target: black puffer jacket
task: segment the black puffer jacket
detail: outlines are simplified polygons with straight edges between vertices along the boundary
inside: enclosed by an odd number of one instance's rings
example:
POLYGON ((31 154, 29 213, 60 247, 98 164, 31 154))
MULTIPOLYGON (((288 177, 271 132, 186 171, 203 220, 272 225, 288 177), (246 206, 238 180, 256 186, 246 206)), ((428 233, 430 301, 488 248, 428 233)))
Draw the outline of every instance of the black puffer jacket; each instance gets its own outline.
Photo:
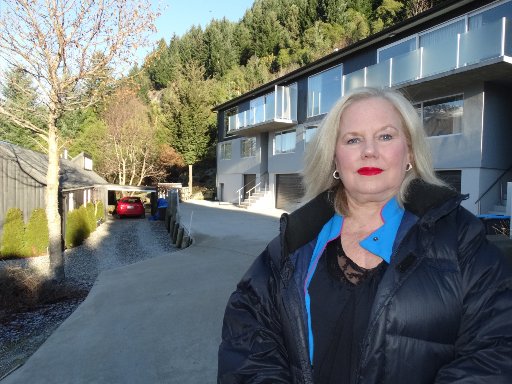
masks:
MULTIPOLYGON (((404 234, 396 237, 402 239, 396 250, 379 286, 363 345, 357 383, 409 384, 434 383, 512 383, 512 268, 495 247, 488 243, 479 220, 459 205, 463 197, 448 189, 415 182, 409 192, 411 203, 406 204, 406 214, 415 218, 404 234)), ((308 341, 303 286, 306 271, 317 236, 323 226, 334 214, 328 193, 324 193, 291 215, 283 215, 281 222, 281 235, 272 241, 250 268, 229 300, 226 310, 219 353, 218 383, 313 383, 308 351, 308 341)))

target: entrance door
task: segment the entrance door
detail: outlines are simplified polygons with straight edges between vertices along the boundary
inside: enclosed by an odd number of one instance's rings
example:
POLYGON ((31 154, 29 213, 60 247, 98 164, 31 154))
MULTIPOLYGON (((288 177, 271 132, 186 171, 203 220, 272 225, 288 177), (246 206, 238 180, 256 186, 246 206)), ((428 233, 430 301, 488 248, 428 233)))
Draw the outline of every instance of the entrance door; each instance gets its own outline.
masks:
POLYGON ((243 198, 244 200, 248 198, 248 196, 250 190, 252 194, 255 191, 251 189, 254 188, 256 184, 256 174, 244 174, 244 181, 243 179, 244 184, 244 188, 243 193, 244 191, 243 198))

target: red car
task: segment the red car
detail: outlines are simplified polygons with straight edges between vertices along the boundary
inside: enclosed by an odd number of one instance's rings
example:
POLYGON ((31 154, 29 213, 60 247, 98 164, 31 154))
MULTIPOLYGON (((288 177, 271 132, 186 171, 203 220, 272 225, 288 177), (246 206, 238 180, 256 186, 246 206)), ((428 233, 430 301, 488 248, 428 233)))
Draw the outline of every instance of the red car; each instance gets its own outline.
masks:
POLYGON ((116 209, 116 213, 120 219, 122 216, 132 216, 145 217, 145 209, 143 203, 139 197, 122 197, 117 203, 116 209))

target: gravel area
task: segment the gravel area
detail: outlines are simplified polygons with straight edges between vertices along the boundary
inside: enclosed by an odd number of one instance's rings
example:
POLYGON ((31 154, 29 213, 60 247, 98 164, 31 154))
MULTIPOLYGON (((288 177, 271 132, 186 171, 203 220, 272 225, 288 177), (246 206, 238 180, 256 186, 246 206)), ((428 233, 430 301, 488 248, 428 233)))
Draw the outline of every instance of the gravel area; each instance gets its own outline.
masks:
MULTIPOLYGON (((127 265, 150 258, 166 255, 177 250, 171 243, 168 234, 162 221, 151 221, 143 219, 118 219, 108 218, 81 246, 65 251, 65 268, 66 280, 81 294, 76 297, 62 301, 38 307, 28 311, 0 317, 0 379, 14 369, 24 363, 51 334, 82 302, 93 285, 98 275, 102 271, 127 265)), ((27 267, 40 270, 42 274, 48 267, 48 257, 39 257, 26 260, 18 260, 0 261, 0 268, 10 265, 27 267)))

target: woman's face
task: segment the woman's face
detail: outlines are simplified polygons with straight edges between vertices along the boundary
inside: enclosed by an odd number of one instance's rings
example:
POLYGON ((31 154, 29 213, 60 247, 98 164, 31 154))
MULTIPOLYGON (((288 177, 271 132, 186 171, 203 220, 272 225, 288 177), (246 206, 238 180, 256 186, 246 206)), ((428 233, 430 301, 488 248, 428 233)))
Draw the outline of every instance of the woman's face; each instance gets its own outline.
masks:
POLYGON ((335 162, 347 194, 347 198, 360 204, 370 202, 385 202, 397 194, 405 176, 407 163, 412 162, 412 157, 409 151, 401 118, 399 114, 391 103, 382 98, 374 97, 368 99, 357 101, 346 108, 341 117, 335 154, 335 162))

